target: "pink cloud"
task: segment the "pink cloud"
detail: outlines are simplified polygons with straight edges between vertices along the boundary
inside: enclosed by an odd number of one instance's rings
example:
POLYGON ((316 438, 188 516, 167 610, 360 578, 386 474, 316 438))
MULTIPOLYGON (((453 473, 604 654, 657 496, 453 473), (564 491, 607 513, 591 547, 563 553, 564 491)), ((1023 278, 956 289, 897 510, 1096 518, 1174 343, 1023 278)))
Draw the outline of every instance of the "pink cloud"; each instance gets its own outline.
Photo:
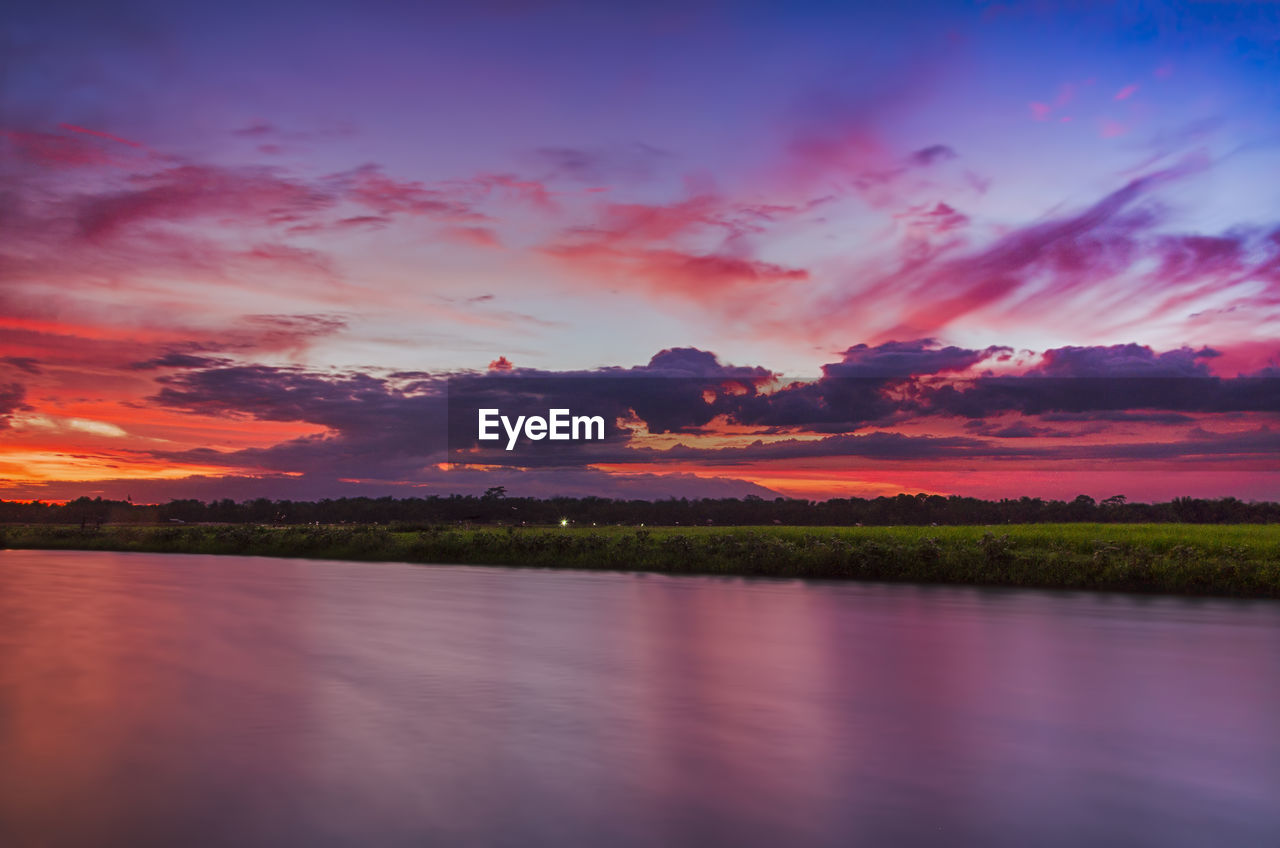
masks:
POLYGON ((324 254, 314 250, 298 248, 282 244, 258 244, 242 255, 247 259, 261 263, 277 271, 299 272, 305 275, 317 275, 332 279, 336 277, 331 260, 324 254))
POLYGON ((798 169, 810 175, 833 172, 858 173, 884 170, 892 164, 892 157, 887 148, 877 134, 867 128, 851 127, 838 132, 819 132, 799 135, 791 142, 790 152, 797 161, 798 169))
POLYGON ((129 146, 137 148, 144 147, 141 143, 123 138, 106 132, 90 129, 66 123, 58 125, 65 130, 77 133, 85 134, 112 141, 129 146))
POLYGON ((894 215, 897 219, 906 223, 911 227, 937 234, 941 234, 962 228, 969 223, 969 218, 945 202, 939 202, 931 206, 927 204, 910 208, 905 212, 894 215))
POLYGON ((492 229, 484 227, 450 227, 444 231, 446 235, 457 241, 487 248, 501 247, 501 243, 497 235, 492 229))
MULTIPOLYGON (((1127 281, 1134 312, 1140 309, 1145 321, 1180 310, 1174 299, 1232 285, 1240 257, 1236 247, 1210 239, 1169 239, 1153 232, 1157 220, 1149 209, 1136 203, 1154 188, 1200 168, 1200 163, 1191 162, 1133 181, 1076 215, 1038 223, 1010 232, 985 249, 961 257, 934 251, 910 256, 901 267, 853 287, 852 293, 820 303, 805 326, 828 326, 833 331, 859 325, 875 339, 933 336, 977 310, 996 310, 984 318, 985 326, 999 326, 1006 304, 1018 304, 1008 320, 1049 320, 1071 305, 1080 294, 1130 271, 1142 260, 1154 259, 1160 271, 1127 281), (875 304, 878 318, 895 321, 880 332, 870 331, 866 304, 875 304), (1034 301, 1020 302, 1017 293, 1034 287, 1034 301)), ((1272 253, 1255 245, 1251 272, 1261 269, 1272 253)), ((946 221, 948 208, 933 208, 930 217, 946 221)))
MULTIPOLYGON (((1034 120, 1041 121, 1047 121, 1054 110, 1063 108, 1076 100, 1077 88, 1076 84, 1068 82, 1061 85, 1051 104, 1043 101, 1034 101, 1028 104, 1029 109, 1034 120)), ((1085 85, 1091 85, 1094 80, 1086 80, 1085 85)), ((1071 118, 1063 118, 1062 121, 1069 121, 1071 118)))
POLYGON ((627 241, 667 240, 688 234, 699 229, 723 223, 719 216, 720 202, 711 196, 703 195, 668 205, 636 204, 607 204, 600 209, 599 222, 595 231, 609 240, 627 241))
POLYGON ((735 203, 707 194, 698 194, 671 204, 607 203, 597 207, 593 226, 570 228, 561 239, 543 248, 543 253, 564 262, 596 281, 602 276, 636 282, 649 291, 678 296, 723 308, 723 312, 740 314, 755 307, 754 300, 726 301, 722 298, 737 287, 766 285, 808 280, 809 271, 761 260, 753 255, 751 239, 782 219, 810 210, 814 204, 735 203), (707 246, 708 238, 719 240, 718 246, 707 246))
POLYGON ((1100 126, 1100 136, 1103 138, 1117 138, 1125 135, 1131 130, 1128 126, 1110 119, 1103 119, 1100 126))
MULTIPOLYGON (((714 253, 700 254, 666 248, 618 248, 596 243, 574 245, 557 245, 544 249, 547 254, 573 265, 595 278, 603 275, 636 280, 655 292, 678 295, 693 300, 706 302, 717 300, 731 291, 745 285, 771 284, 804 281, 810 277, 807 271, 758 260, 714 253)), ((741 311, 742 304, 735 304, 729 311, 741 311)))
POLYGON ((496 189, 507 193, 544 211, 557 211, 557 207, 552 198, 552 193, 542 181, 522 179, 510 174, 484 174, 475 178, 475 182, 486 192, 496 189))
POLYGON ((177 221, 209 216, 233 216, 238 224, 270 224, 290 221, 332 205, 336 198, 322 190, 281 177, 266 169, 227 169, 210 166, 185 165, 129 178, 130 187, 120 191, 90 196, 81 200, 77 216, 82 235, 90 239, 100 239, 132 224, 149 221, 177 221))
POLYGON ((1139 89, 1139 84, 1131 84, 1122 88, 1114 95, 1113 99, 1117 101, 1122 101, 1127 99, 1137 92, 1139 89))
POLYGON ((344 189, 346 198, 385 216, 396 212, 457 220, 480 219, 485 217, 474 210, 460 192, 429 187, 418 181, 405 181, 387 177, 376 165, 367 165, 341 176, 336 180, 344 189))
POLYGON ((334 227, 353 228, 369 227, 376 228, 384 226, 391 220, 384 216, 376 216, 364 215, 340 219, 335 223, 334 227))
POLYGON ((0 140, 14 158, 46 167, 68 166, 73 167, 96 166, 121 164, 116 158, 100 146, 84 139, 58 134, 7 129, 0 129, 0 140))
POLYGON ((1273 339, 1267 340, 1243 341, 1214 346, 1220 351, 1221 355, 1213 364, 1215 372, 1224 376, 1233 376, 1258 372, 1268 368, 1280 369, 1280 342, 1273 339))

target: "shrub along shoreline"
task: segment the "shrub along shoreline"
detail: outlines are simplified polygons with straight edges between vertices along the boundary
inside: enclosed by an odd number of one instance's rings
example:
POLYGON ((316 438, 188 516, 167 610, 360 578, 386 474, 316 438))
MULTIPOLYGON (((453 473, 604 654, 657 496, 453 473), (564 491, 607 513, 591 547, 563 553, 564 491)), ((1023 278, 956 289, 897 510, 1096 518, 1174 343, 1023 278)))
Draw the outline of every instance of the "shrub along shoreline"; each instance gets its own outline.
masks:
POLYGON ((115 526, 98 529, 42 525, 0 527, 0 548, 91 550, 245 555, 438 564, 464 564, 658 572, 662 573, 901 582, 1266 598, 1280 598, 1280 525, 1196 525, 1034 524, 1030 525, 918 527, 563 527, 390 527, 370 525, 239 525, 115 526))

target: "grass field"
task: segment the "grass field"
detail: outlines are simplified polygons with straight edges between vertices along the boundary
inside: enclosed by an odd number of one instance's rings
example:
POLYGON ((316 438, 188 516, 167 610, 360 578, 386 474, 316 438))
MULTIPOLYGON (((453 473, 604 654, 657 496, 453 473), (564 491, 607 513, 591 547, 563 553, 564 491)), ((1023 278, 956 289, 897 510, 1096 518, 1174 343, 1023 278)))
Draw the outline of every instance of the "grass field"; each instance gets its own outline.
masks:
POLYGON ((97 530, 45 525, 13 526, 0 529, 0 547, 256 555, 307 558, 651 571, 673 573, 841 579, 1280 598, 1280 525, 1096 524, 916 527, 590 527, 480 528, 430 527, 409 530, 374 526, 118 526, 97 530))

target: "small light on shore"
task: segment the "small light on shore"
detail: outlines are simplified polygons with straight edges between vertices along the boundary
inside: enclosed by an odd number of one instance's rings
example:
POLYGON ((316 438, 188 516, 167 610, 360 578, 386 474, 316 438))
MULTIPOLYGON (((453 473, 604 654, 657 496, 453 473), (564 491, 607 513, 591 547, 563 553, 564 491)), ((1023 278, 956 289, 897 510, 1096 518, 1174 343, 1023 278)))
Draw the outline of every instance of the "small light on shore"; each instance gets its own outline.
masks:
POLYGON ((565 527, 567 526, 569 522, 567 518, 562 518, 560 521, 560 525, 561 527, 565 527))

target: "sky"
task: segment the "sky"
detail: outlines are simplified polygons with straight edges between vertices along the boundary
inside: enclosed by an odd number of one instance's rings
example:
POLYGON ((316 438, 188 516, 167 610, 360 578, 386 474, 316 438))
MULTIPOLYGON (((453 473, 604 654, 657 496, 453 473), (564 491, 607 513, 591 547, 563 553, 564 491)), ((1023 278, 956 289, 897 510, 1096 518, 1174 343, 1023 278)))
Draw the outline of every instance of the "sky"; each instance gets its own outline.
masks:
POLYGON ((17 3, 0 25, 0 498, 295 498, 473 493, 498 484, 519 495, 868 497, 919 492, 981 496, 1280 499, 1280 180, 1280 41, 1280 3, 572 3, 495 0, 466 4, 378 2, 72 3, 17 3), (519 395, 520 378, 602 380, 617 438, 545 459, 461 461, 444 444, 448 378, 483 380, 519 395))

